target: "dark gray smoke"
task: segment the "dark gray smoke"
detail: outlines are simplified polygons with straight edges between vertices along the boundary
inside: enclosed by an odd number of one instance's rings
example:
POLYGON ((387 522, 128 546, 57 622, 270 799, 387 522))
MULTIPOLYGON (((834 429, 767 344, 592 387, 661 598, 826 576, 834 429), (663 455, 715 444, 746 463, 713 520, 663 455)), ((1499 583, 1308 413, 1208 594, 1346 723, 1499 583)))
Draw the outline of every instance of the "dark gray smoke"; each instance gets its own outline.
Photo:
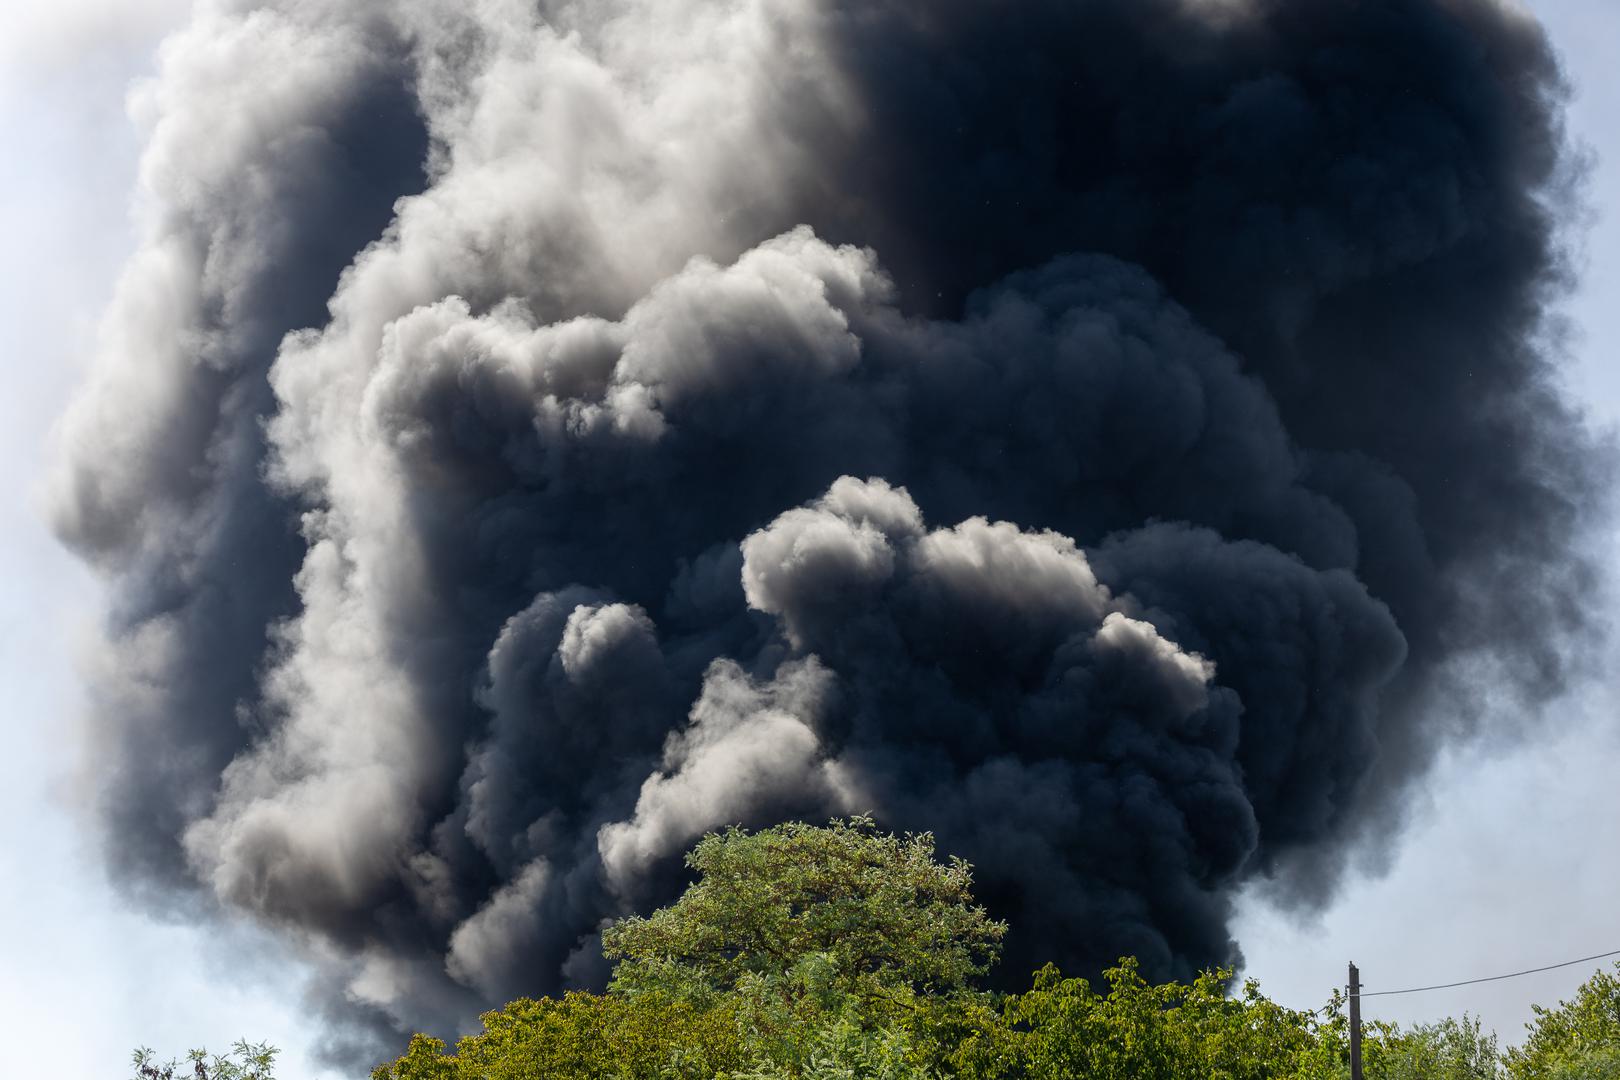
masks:
POLYGON ((65 421, 55 504, 60 533, 107 575, 113 598, 88 750, 113 867, 147 897, 206 897, 285 928, 324 968, 328 1010, 368 1054, 362 1028, 450 1027, 503 998, 601 981, 600 923, 671 897, 683 849, 712 827, 870 811, 891 828, 928 829, 977 865, 981 894, 1011 921, 1009 976, 1049 959, 1082 973, 1129 951, 1157 978, 1240 957, 1227 924, 1235 890, 1261 877, 1304 899, 1325 895, 1368 819, 1386 815, 1491 689, 1533 704, 1568 679, 1595 573, 1583 555, 1611 460, 1558 389, 1552 304, 1567 281, 1561 230, 1579 172, 1560 128, 1561 77, 1539 27, 1504 0, 967 0, 215 3, 166 49, 160 77, 143 91, 147 241, 128 269, 93 376, 65 421))

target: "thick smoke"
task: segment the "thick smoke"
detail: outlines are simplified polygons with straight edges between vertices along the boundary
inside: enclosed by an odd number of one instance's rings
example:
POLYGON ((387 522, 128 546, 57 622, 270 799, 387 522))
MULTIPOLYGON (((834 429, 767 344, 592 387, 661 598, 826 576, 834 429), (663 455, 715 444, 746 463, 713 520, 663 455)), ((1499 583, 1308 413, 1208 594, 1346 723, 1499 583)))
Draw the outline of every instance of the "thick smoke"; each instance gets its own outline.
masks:
POLYGON ((165 48, 160 76, 136 96, 150 139, 143 175, 147 239, 127 270, 93 375, 63 424, 58 530, 107 576, 113 597, 88 749, 112 866, 148 899, 204 897, 281 926, 322 964, 341 1030, 452 1026, 503 998, 602 981, 601 922, 667 900, 680 886, 679 854, 709 828, 870 811, 889 827, 930 830, 977 865, 981 895, 1011 922, 1009 976, 1048 958, 1082 973, 1129 951, 1156 977, 1239 958, 1227 924, 1235 890, 1260 877, 1304 898, 1326 893, 1369 817, 1388 813, 1492 685, 1531 703, 1567 679, 1594 573, 1582 556, 1610 459, 1558 391, 1549 306, 1566 279, 1559 227, 1577 170, 1559 125, 1560 74, 1537 25, 1498 0, 884 0, 215 2, 165 48))

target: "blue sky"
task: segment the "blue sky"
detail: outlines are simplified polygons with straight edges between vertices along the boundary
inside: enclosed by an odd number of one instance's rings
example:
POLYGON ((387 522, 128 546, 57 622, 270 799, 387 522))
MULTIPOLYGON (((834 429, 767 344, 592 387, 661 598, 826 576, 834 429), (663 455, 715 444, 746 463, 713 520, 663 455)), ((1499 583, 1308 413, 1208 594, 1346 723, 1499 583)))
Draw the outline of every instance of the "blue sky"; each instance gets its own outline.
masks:
MULTIPOLYGON (((13 749, 0 790, 0 917, 11 931, 0 964, 0 1016, 11 1070, 70 1078, 111 1076, 138 1042, 172 1053, 199 1042, 221 1047, 241 1035, 286 1047, 283 1075, 291 1080, 324 1076, 309 1060, 296 965, 276 944, 250 929, 161 924, 127 910, 106 887, 76 815, 84 796, 69 779, 79 704, 75 670, 87 663, 96 592, 88 574, 59 550, 36 515, 34 499, 51 425, 94 339, 97 315, 132 239, 128 211, 139 140, 123 115, 124 87, 148 69, 157 40, 185 11, 177 0, 72 0, 42 8, 11 4, 0 16, 0 140, 14 151, 0 162, 0 225, 9 241, 0 256, 0 568, 0 717, 13 749)), ((1239 924, 1252 975, 1289 1005, 1316 1006, 1342 977, 1346 959, 1358 961, 1370 990, 1493 974, 1619 947, 1620 789, 1612 781, 1620 750, 1615 688, 1599 685, 1548 706, 1548 725, 1561 735, 1516 746, 1471 747, 1450 756, 1427 785, 1389 867, 1366 869, 1327 910, 1302 922, 1250 897, 1239 924)), ((1620 423, 1620 312, 1612 301, 1620 282, 1620 159, 1620 77, 1611 60, 1620 32, 1620 7, 1598 0, 1536 0, 1578 88, 1570 125, 1598 156, 1589 194, 1598 216, 1586 240, 1584 286, 1567 309, 1577 328, 1571 389, 1603 423, 1620 423)), ((1368 1001, 1368 1015, 1416 1021, 1470 1009, 1512 1041, 1535 1003, 1567 996, 1589 971, 1578 968, 1457 991, 1368 1001)))

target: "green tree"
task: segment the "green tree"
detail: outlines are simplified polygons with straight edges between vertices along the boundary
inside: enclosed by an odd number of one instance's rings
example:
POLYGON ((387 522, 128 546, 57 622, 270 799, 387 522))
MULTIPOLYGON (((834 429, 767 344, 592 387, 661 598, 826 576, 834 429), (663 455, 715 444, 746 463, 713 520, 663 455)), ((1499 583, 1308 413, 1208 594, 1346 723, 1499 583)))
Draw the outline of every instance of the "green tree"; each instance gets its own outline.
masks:
POLYGON ((1099 992, 1085 979, 1065 979, 1051 965, 1037 973, 1033 989, 1005 1000, 1000 1022, 982 1026, 963 1040, 951 1063, 955 1074, 974 1080, 1063 1077, 1079 1080, 1170 1080, 1194 1077, 1221 1080, 1335 1077, 1339 1059, 1330 1034, 1309 1014, 1286 1009, 1263 997, 1254 983, 1246 983, 1239 997, 1226 994, 1230 972, 1208 972, 1189 984, 1151 985, 1142 978, 1135 960, 1127 958, 1105 974, 1107 992, 1099 992))
POLYGON ((521 999, 483 1015, 484 1031, 461 1039, 450 1054, 442 1041, 416 1034, 402 1058, 372 1070, 373 1080, 564 1080, 609 1077, 619 1080, 710 1080, 746 1066, 750 1060, 742 1045, 736 1011, 725 1001, 703 1008, 651 994, 632 1000, 571 992, 559 999, 521 999))
POLYGON ((1620 977, 1620 962, 1612 972, 1600 969, 1580 987, 1572 1001, 1561 1001, 1556 1008, 1534 1007, 1535 1018, 1528 1026, 1528 1035, 1523 1045, 1506 1052, 1507 1075, 1516 1080, 1620 1080, 1620 977))
POLYGON ((630 996, 651 990, 682 998, 758 989, 768 982, 831 1005, 849 995, 864 1004, 905 1003, 920 995, 948 995, 968 989, 998 957, 1005 924, 993 920, 971 898, 971 868, 959 858, 937 863, 931 833, 897 836, 879 832, 868 817, 816 827, 794 822, 752 833, 737 828, 705 837, 686 858, 698 879, 677 902, 646 917, 627 918, 603 932, 604 954, 617 961, 610 990, 630 996))
POLYGON ((1605 1047, 1578 1053, 1552 1066, 1546 1075, 1551 1080, 1620 1080, 1620 1048, 1605 1047))
POLYGON ((273 1065, 280 1051, 266 1043, 254 1044, 239 1040, 228 1054, 211 1056, 205 1049, 190 1050, 184 1063, 177 1060, 159 1063, 149 1048, 138 1048, 131 1054, 135 1080, 249 1080, 274 1080, 273 1065))
POLYGON ((939 1074, 929 1061, 930 1055, 913 1027, 901 1026, 868 1028, 848 1014, 822 1019, 808 1027, 794 1055, 757 1056, 750 1068, 734 1074, 732 1080, 934 1080, 939 1074))
POLYGON ((1461 1019, 1447 1018, 1437 1023, 1419 1025, 1405 1029, 1380 1026, 1368 1043, 1367 1074, 1373 1080, 1495 1080, 1502 1073, 1496 1035, 1484 1032, 1478 1019, 1464 1015, 1461 1019))
POLYGON ((926 1003, 975 997, 974 983, 997 958, 1005 928, 972 900, 970 867, 961 859, 937 862, 931 834, 893 835, 879 831, 868 817, 816 827, 794 822, 752 833, 737 828, 705 837, 686 858, 697 879, 675 903, 648 916, 627 918, 603 932, 604 953, 616 963, 609 996, 634 997, 650 993, 700 1004, 722 999, 734 1002, 745 1041, 761 1066, 797 1076, 846 1067, 871 1070, 877 1055, 889 1054, 881 1073, 902 1067, 918 1070, 927 1056, 926 1003))

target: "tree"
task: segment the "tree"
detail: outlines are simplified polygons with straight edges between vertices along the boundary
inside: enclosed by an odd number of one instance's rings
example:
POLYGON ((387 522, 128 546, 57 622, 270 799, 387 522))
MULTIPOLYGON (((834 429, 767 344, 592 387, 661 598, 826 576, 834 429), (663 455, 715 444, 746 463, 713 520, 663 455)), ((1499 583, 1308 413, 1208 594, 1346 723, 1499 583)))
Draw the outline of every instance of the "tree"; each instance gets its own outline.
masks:
POLYGON ((926 1059, 927 1055, 912 1033, 902 1028, 865 1029, 847 1017, 840 1017, 811 1030, 806 1049, 800 1060, 757 1058, 751 1067, 732 1076, 729 1080, 934 1080, 939 1075, 926 1059))
POLYGON ((1514 1080, 1620 1080, 1620 969, 1618 962, 1613 973, 1600 969, 1579 988, 1573 1000, 1560 1002, 1556 1008, 1534 1007, 1535 1018, 1528 1027, 1528 1036, 1522 1046, 1508 1050, 1506 1057, 1507 1074, 1514 1080))
POLYGON ((971 868, 960 858, 937 862, 932 834, 891 835, 878 830, 869 818, 860 817, 819 827, 793 822, 752 833, 737 828, 705 837, 686 858, 697 879, 675 903, 648 916, 625 919, 603 932, 604 954, 617 961, 609 995, 634 998, 648 993, 700 1004, 722 999, 734 1003, 745 1042, 760 1067, 793 1076, 836 1075, 841 1068, 897 1076, 918 1074, 930 1052, 924 1021, 941 1003, 975 996, 974 983, 998 957, 1005 924, 993 920, 971 898, 971 868))
POLYGON ((1151 985, 1141 977, 1136 961, 1127 958, 1105 973, 1107 992, 1099 992, 1085 979, 1066 979, 1051 965, 1037 973, 1032 990, 1006 999, 999 1022, 983 1026, 963 1042, 951 1061, 951 1071, 965 1080, 1004 1080, 1064 1077, 1076 1080, 1175 1080, 1192 1077, 1226 1080, 1312 1080, 1337 1076, 1338 1057, 1331 1030, 1317 1023, 1313 1014, 1288 1010, 1263 997, 1254 983, 1245 983, 1240 997, 1227 996, 1230 972, 1206 972, 1190 984, 1151 985))
POLYGON ((184 1063, 172 1059, 165 1063, 157 1063, 150 1048, 139 1048, 132 1053, 132 1065, 135 1070, 134 1080, 274 1080, 272 1064, 280 1051, 266 1043, 252 1044, 239 1040, 227 1055, 211 1055, 204 1049, 190 1050, 184 1063), (188 1065, 187 1071, 178 1071, 188 1065))
POLYGON ((559 1080, 612 1077, 622 1080, 710 1080, 742 1068, 750 1062, 742 1044, 735 1011, 721 1001, 706 1009, 650 994, 633 1000, 572 992, 559 999, 521 999, 483 1015, 484 1031, 460 1040, 451 1056, 442 1041, 418 1034, 413 1038, 404 1057, 373 1070, 373 1080, 559 1080))
POLYGON ((1368 1056, 1368 1075, 1376 1080, 1495 1080, 1500 1074, 1500 1056, 1495 1035, 1484 1032, 1479 1019, 1464 1015, 1461 1019, 1447 1018, 1435 1024, 1421 1024, 1408 1029, 1382 1028, 1371 1043, 1368 1056))
POLYGON ((735 828, 705 837, 686 859, 699 878, 676 903, 645 918, 625 918, 603 933, 604 954, 617 961, 611 991, 625 996, 650 991, 696 997, 739 991, 766 982, 791 982, 805 994, 829 999, 849 995, 864 1004, 905 1003, 920 995, 948 995, 969 989, 997 958, 1006 924, 992 920, 971 898, 971 867, 955 856, 943 865, 935 860, 932 834, 896 836, 879 832, 869 818, 857 818, 819 827, 794 822, 753 833, 735 828))

